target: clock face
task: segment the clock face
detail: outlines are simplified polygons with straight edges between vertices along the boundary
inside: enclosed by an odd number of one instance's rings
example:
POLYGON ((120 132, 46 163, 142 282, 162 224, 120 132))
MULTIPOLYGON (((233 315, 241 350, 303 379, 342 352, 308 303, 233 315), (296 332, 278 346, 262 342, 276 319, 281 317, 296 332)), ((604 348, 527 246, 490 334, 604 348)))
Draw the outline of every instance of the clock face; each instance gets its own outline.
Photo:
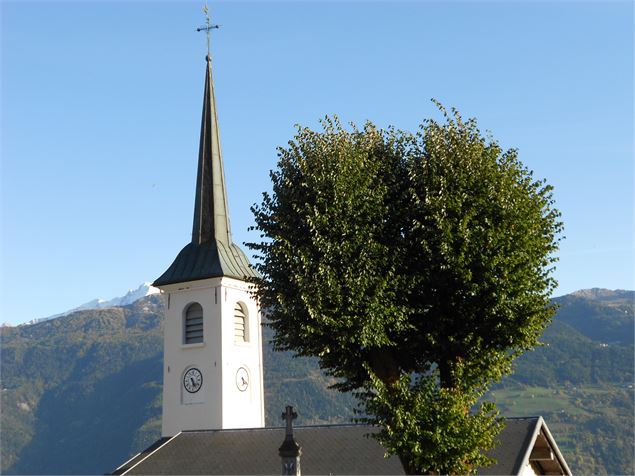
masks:
POLYGON ((185 374, 183 380, 183 384, 186 390, 190 393, 195 393, 199 391, 202 385, 202 375, 200 371, 196 368, 190 368, 185 374))
POLYGON ((244 367, 240 367, 237 371, 236 376, 236 385, 238 389, 242 392, 246 391, 249 385, 249 376, 248 372, 244 367))

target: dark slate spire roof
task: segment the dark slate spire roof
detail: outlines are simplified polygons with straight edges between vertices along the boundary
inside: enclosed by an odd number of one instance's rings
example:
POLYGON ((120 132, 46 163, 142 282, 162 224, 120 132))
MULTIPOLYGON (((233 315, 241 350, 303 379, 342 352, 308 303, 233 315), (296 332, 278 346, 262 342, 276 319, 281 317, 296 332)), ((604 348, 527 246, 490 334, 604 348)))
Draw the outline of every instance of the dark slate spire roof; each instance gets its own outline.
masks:
POLYGON ((215 239, 228 244, 232 242, 229 221, 220 139, 210 57, 206 56, 206 71, 199 151, 198 167, 192 237, 192 242, 199 244, 215 239))
POLYGON ((192 241, 183 248, 167 271, 152 284, 158 286, 209 278, 225 276, 241 279, 257 276, 257 272, 251 267, 247 258, 241 249, 232 242, 222 157, 212 74, 211 58, 208 54, 207 59, 200 139, 194 214, 192 234, 192 241))

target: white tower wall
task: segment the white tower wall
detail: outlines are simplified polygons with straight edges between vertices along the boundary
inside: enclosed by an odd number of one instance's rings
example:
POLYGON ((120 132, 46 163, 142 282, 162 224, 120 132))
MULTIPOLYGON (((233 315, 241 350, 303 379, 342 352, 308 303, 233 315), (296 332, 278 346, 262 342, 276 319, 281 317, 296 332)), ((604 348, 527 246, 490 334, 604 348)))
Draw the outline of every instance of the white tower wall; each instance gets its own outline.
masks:
POLYGON ((160 286, 166 301, 166 316, 164 332, 163 411, 162 436, 171 436, 183 430, 244 428, 264 427, 264 405, 261 318, 257 302, 251 295, 250 284, 228 277, 222 277, 160 286), (203 343, 185 344, 185 310, 195 301, 203 307, 203 343), (246 311, 247 342, 235 342, 234 311, 237 303, 241 303, 246 311), (202 373, 202 385, 196 393, 190 393, 185 390, 183 380, 185 372, 192 367, 197 368, 202 373), (243 380, 246 373, 248 382, 246 387, 243 380))

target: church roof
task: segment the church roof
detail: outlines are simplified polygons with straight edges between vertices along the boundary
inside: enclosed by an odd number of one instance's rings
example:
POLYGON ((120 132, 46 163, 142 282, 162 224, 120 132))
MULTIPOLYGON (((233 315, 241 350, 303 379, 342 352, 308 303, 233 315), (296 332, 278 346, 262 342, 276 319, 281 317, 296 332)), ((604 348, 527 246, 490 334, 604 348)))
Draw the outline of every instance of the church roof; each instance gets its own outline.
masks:
POLYGON ((211 59, 209 54, 207 59, 200 139, 192 236, 192 241, 182 249, 172 264, 152 285, 157 286, 223 276, 233 277, 239 279, 257 276, 257 272, 251 267, 247 258, 241 249, 232 242, 219 131, 212 73, 211 59))
MULTIPOLYGON (((281 473, 281 460, 277 451, 285 437, 285 428, 260 428, 254 429, 187 431, 179 433, 137 464, 124 472, 117 472, 113 474, 137 475, 148 474, 175 475, 179 474, 236 475, 275 475, 281 473)), ((303 474, 365 474, 369 475, 392 474, 405 474, 397 457, 384 458, 384 449, 374 440, 364 435, 378 430, 364 425, 326 425, 322 426, 299 426, 294 428, 294 436, 302 448, 300 467, 303 474)))
MULTIPOLYGON (((184 431, 171 438, 164 438, 117 469, 113 474, 140 475, 145 474, 168 475, 184 474, 233 475, 247 474, 252 475, 281 474, 281 461, 277 451, 285 437, 285 428, 258 428, 252 429, 193 431, 184 431)), ((300 468, 303 474, 344 474, 355 475, 406 474, 397 457, 384 458, 385 450, 373 439, 366 435, 377 432, 378 428, 365 425, 322 425, 318 426, 299 426, 294 428, 295 438, 302 448, 300 468)), ((495 465, 479 470, 478 475, 499 475, 520 474, 530 463, 539 474, 571 474, 542 417, 505 419, 506 426, 499 437, 501 444, 489 454, 498 461, 495 465)))

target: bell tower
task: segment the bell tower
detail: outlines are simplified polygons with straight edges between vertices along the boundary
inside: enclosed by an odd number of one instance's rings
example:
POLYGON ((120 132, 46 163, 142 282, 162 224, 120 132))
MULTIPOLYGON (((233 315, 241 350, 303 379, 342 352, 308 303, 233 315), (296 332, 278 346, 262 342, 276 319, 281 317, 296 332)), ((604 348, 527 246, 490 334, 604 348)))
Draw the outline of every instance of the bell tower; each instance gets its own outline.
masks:
MULTIPOLYGON (((252 293, 254 287, 247 280, 258 275, 243 252, 232 240, 230 226, 212 73, 212 64, 208 46, 206 61, 205 81, 192 235, 192 240, 180 252, 172 264, 153 284, 164 293, 167 310, 164 331, 164 348, 162 436, 172 436, 182 430, 264 427, 264 404, 260 309, 252 293)), ((198 30, 210 31, 209 16, 207 26, 198 30)))

